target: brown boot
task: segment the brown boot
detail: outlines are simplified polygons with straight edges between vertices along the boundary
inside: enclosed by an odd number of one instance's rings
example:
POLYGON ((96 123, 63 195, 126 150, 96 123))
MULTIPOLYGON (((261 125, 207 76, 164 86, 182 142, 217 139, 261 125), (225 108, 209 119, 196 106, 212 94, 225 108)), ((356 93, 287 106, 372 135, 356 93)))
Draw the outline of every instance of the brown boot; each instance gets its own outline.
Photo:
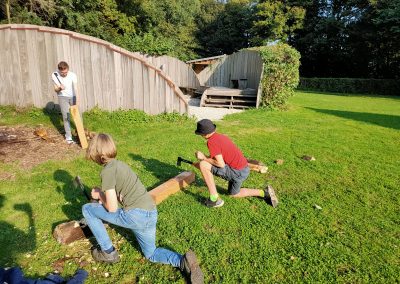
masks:
POLYGON ((192 250, 189 250, 183 257, 181 261, 180 267, 183 272, 190 278, 190 283, 195 284, 203 284, 204 282, 204 276, 198 263, 197 258, 195 254, 192 250))

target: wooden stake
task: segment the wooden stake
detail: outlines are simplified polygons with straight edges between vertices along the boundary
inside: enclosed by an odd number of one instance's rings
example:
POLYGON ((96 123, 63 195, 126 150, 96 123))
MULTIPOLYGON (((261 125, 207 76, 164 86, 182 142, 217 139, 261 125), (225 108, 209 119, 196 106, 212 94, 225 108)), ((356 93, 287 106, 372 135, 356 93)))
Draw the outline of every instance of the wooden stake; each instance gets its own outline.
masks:
POLYGON ((70 107, 70 112, 73 118, 75 125, 77 129, 78 135, 80 142, 82 148, 85 149, 88 147, 88 143, 86 137, 82 121, 79 111, 79 110, 77 105, 74 105, 70 107))
POLYGON ((249 168, 254 171, 256 171, 262 173, 266 173, 268 169, 268 167, 263 163, 259 161, 251 159, 247 159, 249 168))
POLYGON ((190 184, 195 180, 195 176, 194 172, 186 171, 169 180, 157 187, 148 192, 152 197, 156 204, 160 203, 171 195, 177 192, 186 187, 190 184))

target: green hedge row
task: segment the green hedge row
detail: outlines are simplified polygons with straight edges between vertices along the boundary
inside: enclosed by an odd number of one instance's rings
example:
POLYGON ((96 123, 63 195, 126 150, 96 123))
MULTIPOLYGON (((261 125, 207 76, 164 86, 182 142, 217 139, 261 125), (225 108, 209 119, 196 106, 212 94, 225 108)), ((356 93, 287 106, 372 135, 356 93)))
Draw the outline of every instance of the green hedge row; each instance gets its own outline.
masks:
POLYGON ((300 78, 300 82, 298 88, 300 90, 320 91, 327 92, 350 93, 373 94, 395 96, 400 96, 400 80, 378 79, 370 79, 348 78, 300 78))
POLYGON ((284 43, 278 43, 280 44, 251 48, 259 51, 264 64, 263 77, 261 81, 262 95, 260 102, 260 106, 275 109, 279 109, 284 107, 289 97, 293 95, 294 91, 298 84, 299 80, 300 53, 295 49, 284 43))

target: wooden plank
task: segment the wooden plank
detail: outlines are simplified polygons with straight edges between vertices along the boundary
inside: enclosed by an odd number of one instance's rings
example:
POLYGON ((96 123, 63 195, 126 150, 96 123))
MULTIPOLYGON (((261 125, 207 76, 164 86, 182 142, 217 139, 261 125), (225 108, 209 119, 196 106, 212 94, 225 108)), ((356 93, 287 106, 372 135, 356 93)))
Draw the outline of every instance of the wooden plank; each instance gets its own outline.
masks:
POLYGON ((190 184, 195 180, 195 176, 194 172, 186 171, 181 173, 175 177, 155 188, 150 191, 149 192, 156 204, 160 203, 171 195, 176 193, 190 184))
POLYGON ((88 147, 88 144, 85 133, 82 120, 80 115, 79 110, 77 105, 74 105, 70 107, 70 112, 74 121, 75 125, 77 129, 78 135, 80 142, 82 148, 85 149, 88 147))
POLYGON ((32 104, 36 107, 43 107, 41 100, 42 95, 41 90, 41 86, 40 69, 44 67, 41 64, 43 63, 39 61, 38 50, 38 42, 36 37, 38 32, 35 30, 25 30, 26 38, 27 50, 29 50, 29 54, 27 58, 28 76, 31 88, 32 104), (33 70, 37 70, 34 73, 33 70))
POLYGON ((155 86, 155 79, 156 73, 154 69, 152 68, 148 68, 148 72, 149 88, 149 113, 152 114, 158 114, 157 98, 155 86))
POLYGON ((32 91, 31 82, 29 74, 29 65, 27 64, 29 55, 28 52, 28 45, 26 35, 26 30, 17 30, 16 33, 18 38, 18 42, 20 65, 20 73, 23 89, 21 93, 17 94, 17 98, 18 98, 16 102, 17 106, 21 106, 24 107, 33 104, 32 97, 32 91))
POLYGON ((253 159, 249 159, 247 158, 249 168, 254 171, 262 173, 266 173, 268 171, 268 167, 263 163, 259 161, 253 159))
POLYGON ((143 65, 143 84, 144 104, 143 109, 146 113, 150 113, 150 103, 151 105, 150 96, 150 92, 149 73, 149 67, 143 65))

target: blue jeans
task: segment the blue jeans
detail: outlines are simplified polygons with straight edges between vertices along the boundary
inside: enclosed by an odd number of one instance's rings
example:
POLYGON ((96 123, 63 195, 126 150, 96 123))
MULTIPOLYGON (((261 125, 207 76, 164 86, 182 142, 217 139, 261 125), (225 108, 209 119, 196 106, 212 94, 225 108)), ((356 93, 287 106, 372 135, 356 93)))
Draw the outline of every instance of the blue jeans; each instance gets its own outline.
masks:
POLYGON ((112 248, 112 243, 103 224, 102 220, 131 230, 134 234, 146 259, 148 259, 152 262, 157 262, 166 264, 170 264, 175 267, 180 267, 180 263, 183 256, 175 252, 162 248, 157 248, 155 244, 157 216, 158 216, 157 210, 148 211, 143 209, 136 208, 125 211, 120 208, 115 212, 108 212, 101 204, 95 203, 87 203, 82 208, 82 212, 88 225, 96 239, 102 250, 106 250, 112 248))

